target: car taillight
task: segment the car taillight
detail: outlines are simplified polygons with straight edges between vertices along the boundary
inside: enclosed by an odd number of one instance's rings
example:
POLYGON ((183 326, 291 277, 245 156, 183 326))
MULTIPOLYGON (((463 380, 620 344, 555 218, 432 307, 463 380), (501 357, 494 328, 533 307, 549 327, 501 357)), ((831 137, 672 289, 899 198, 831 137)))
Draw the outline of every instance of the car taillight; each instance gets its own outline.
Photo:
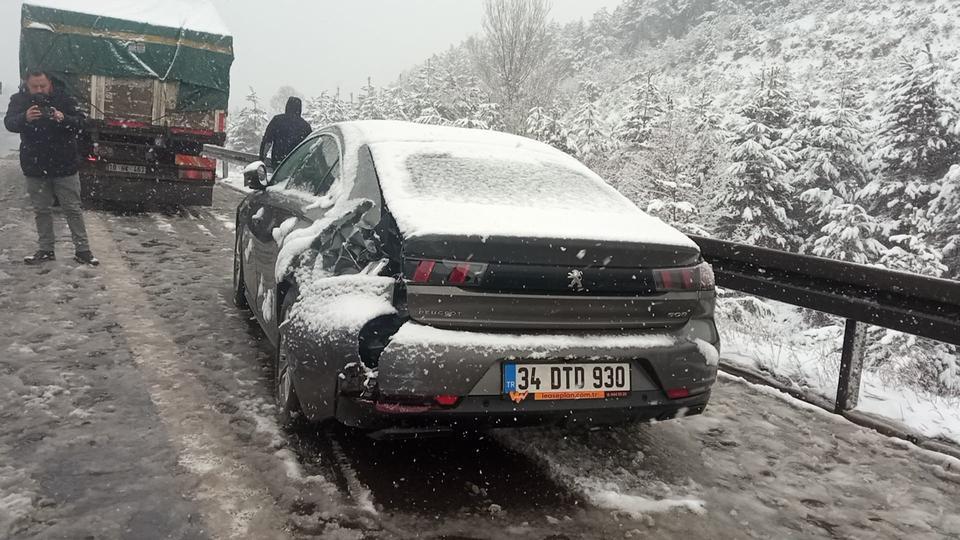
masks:
POLYGON ((409 259, 404 259, 404 277, 406 281, 416 284, 472 286, 479 285, 482 277, 487 268, 487 263, 469 263, 465 262, 409 259))
POLYGON ((714 288, 714 274, 709 264, 705 262, 693 267, 662 269, 656 269, 652 271, 657 292, 705 290, 710 290, 714 288))
POLYGON ((699 275, 700 279, 700 290, 711 290, 715 288, 715 276, 711 265, 705 262, 699 265, 700 271, 699 275))
POLYGON ((435 403, 441 406, 450 407, 456 405, 459 401, 461 397, 454 395, 438 395, 434 397, 435 403))

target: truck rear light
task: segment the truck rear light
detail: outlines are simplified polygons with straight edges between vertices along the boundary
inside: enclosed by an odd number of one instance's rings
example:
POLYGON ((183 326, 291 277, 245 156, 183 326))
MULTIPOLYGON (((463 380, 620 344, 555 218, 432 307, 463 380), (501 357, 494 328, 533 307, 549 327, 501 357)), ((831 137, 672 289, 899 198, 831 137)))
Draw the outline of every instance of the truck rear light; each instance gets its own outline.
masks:
POLYGON ((404 259, 404 278, 409 282, 420 284, 470 286, 478 286, 488 266, 484 263, 472 263, 453 261, 445 261, 410 259, 404 259))
POLYGON ((673 399, 678 399, 687 397, 691 394, 687 388, 673 388, 666 391, 668 398, 673 399))
POLYGON ((152 125, 145 122, 132 120, 116 119, 106 120, 105 124, 110 127, 131 128, 140 128, 149 127, 152 125))
POLYGON ((178 135, 195 135, 200 136, 211 137, 216 133, 212 130, 208 129, 204 129, 181 127, 170 127, 169 130, 171 134, 178 135))
POLYGON ((652 270, 655 285, 658 292, 682 291, 709 290, 714 289, 714 276, 711 266, 705 262, 693 267, 662 269, 656 269, 652 270))
POLYGON ((175 154, 175 164, 178 166, 190 167, 203 169, 216 170, 216 160, 199 156, 180 154, 175 154))
POLYGON ((214 171, 208 170, 200 170, 182 169, 178 171, 178 177, 182 180, 214 180, 214 171))

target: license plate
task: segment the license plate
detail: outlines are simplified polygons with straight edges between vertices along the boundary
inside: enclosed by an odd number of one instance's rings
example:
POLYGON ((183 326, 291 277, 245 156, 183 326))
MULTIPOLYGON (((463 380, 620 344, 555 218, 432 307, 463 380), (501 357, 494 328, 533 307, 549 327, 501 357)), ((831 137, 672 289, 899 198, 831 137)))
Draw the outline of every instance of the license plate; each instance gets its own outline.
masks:
POLYGON ((503 369, 503 392, 516 402, 521 401, 530 395, 536 400, 577 399, 600 399, 608 397, 621 397, 631 390, 630 363, 541 364, 506 363, 503 369))
POLYGON ((131 165, 117 164, 106 164, 107 171, 113 172, 133 174, 146 174, 148 169, 144 166, 131 165))

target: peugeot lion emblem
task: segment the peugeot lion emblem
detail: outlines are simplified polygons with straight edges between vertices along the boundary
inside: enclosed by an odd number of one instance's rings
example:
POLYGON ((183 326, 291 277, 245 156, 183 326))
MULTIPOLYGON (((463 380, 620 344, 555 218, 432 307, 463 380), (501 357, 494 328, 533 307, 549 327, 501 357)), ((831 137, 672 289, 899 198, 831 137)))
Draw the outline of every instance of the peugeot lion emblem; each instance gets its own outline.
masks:
POLYGON ((569 288, 578 291, 584 291, 583 278, 583 271, 576 269, 569 271, 567 278, 570 279, 569 288))

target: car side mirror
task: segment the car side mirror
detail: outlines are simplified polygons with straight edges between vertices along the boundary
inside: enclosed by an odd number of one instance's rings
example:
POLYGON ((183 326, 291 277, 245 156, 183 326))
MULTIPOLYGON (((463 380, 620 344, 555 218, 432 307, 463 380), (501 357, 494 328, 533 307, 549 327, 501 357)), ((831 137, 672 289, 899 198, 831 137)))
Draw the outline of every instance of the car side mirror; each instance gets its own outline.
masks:
POLYGON ((246 166, 243 171, 244 182, 244 186, 250 189, 257 190, 262 190, 266 189, 267 177, 267 169, 265 164, 261 161, 256 161, 246 166))

